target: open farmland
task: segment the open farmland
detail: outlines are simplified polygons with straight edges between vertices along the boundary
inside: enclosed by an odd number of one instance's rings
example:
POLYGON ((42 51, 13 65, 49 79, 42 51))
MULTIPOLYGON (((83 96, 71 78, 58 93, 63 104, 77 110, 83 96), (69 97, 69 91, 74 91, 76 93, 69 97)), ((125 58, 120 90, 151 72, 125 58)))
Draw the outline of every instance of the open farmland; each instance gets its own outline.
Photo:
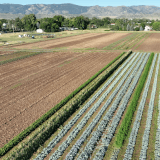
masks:
MULTIPOLYGON (((5 46, 1 47, 0 58, 0 116, 0 148, 1 146, 0 155, 5 155, 1 158, 7 160, 18 159, 33 159, 37 160, 46 159, 52 160, 59 159, 64 160, 75 159, 79 160, 84 159, 92 159, 96 160, 103 159, 113 159, 117 157, 120 159, 152 159, 159 160, 160 143, 159 138, 160 137, 158 125, 160 123, 158 103, 159 99, 160 75, 159 65, 160 61, 160 54, 154 54, 151 46, 144 50, 139 48, 145 46, 150 38, 154 39, 155 44, 158 45, 158 34, 147 32, 124 32, 116 33, 113 32, 109 33, 91 33, 69 37, 38 42, 33 43, 9 46, 9 49, 5 46), (133 49, 133 51, 128 51, 128 49, 133 49), (146 54, 141 52, 146 50, 146 54)), ((160 49, 157 49, 155 53, 160 53, 160 49)))
POLYGON ((144 39, 146 40, 141 43, 143 44, 139 44, 141 45, 135 50, 140 50, 146 52, 144 51, 148 51, 151 52, 149 51, 153 52, 151 51, 155 52, 160 51, 160 44, 159 46, 160 42, 160 34, 158 33, 151 33, 151 35, 146 39, 144 39))
POLYGON ((63 99, 97 72, 107 64, 121 53, 119 52, 116 53, 90 53, 86 54, 66 53, 47 53, 39 55, 35 57, 31 57, 18 62, 7 65, 1 66, 0 91, 0 110, 1 115, 0 118, 1 123, 0 142, 1 142, 0 146, 2 147, 6 142, 10 140, 40 117, 63 99))
POLYGON ((91 47, 98 48, 102 48, 120 39, 129 35, 129 33, 95 33, 91 34, 88 34, 80 35, 72 37, 68 37, 60 39, 56 39, 48 41, 30 44, 26 44, 18 46, 15 46, 15 48, 22 49, 22 48, 25 49, 37 48, 50 49, 64 47, 68 48, 69 46, 70 50, 72 48, 93 48, 91 47))

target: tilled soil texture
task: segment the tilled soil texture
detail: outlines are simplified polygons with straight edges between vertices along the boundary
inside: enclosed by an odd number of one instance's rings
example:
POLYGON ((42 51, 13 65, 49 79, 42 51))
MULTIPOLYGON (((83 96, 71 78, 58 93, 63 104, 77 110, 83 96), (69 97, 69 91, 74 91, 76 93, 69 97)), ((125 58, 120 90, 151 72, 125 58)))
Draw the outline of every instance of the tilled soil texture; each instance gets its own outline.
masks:
POLYGON ((26 128, 39 118, 58 103, 87 80, 121 53, 121 51, 119 52, 93 53, 74 53, 70 52, 64 53, 60 52, 56 53, 45 53, 32 57, 0 66, 0 131, 0 147, 1 147, 26 128))
POLYGON ((87 34, 76 36, 59 39, 55 39, 50 41, 35 43, 37 44, 30 44, 17 47, 15 47, 20 49, 24 48, 29 49, 33 48, 37 48, 50 49, 66 47, 70 49, 75 48, 102 48, 114 42, 115 42, 120 39, 129 35, 131 33, 90 33, 92 34, 87 34))
POLYGON ((26 44, 19 45, 17 46, 13 46, 13 48, 24 49, 43 48, 47 48, 45 49, 49 48, 54 45, 58 45, 64 43, 69 42, 71 43, 77 40, 79 40, 83 39, 87 37, 95 36, 96 35, 100 35, 100 33, 95 33, 91 34, 87 33, 87 34, 78 35, 74 36, 61 38, 49 40, 45 41, 37 42, 26 44))
POLYGON ((7 55, 15 52, 13 51, 0 51, 0 62, 1 60, 1 56, 3 55, 7 55))
POLYGON ((109 45, 121 39, 130 35, 131 34, 133 33, 113 33, 109 34, 109 33, 107 34, 102 34, 101 36, 90 39, 86 41, 86 40, 83 41, 78 44, 74 44, 69 47, 70 48, 96 48, 100 49, 109 45))
POLYGON ((34 46, 35 44, 36 46, 38 42, 38 44, 41 43, 39 44, 45 43, 49 43, 53 41, 54 40, 60 40, 58 39, 62 40, 66 40, 64 39, 68 40, 66 39, 73 37, 77 37, 78 39, 79 36, 88 35, 88 33, 86 33, 84 34, 71 36, 69 37, 65 37, 54 39, 50 39, 52 40, 46 39, 48 40, 44 39, 43 41, 39 41, 28 43, 17 44, 11 45, 7 46, 9 45, 1 46, 0 47, 1 48, 9 48, 7 47, 14 48, 19 48, 17 47, 21 46, 19 47, 23 49, 23 46, 30 45, 30 44, 34 46))
POLYGON ((158 33, 152 33, 138 48, 136 50, 144 51, 149 52, 160 52, 160 34, 158 33))

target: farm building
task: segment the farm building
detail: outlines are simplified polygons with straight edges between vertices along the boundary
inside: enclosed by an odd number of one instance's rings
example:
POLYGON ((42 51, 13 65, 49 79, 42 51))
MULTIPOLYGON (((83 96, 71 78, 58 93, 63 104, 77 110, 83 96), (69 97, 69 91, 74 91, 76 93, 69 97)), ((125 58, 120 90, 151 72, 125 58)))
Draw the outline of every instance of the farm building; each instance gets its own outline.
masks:
POLYGON ((92 25, 91 28, 96 29, 98 27, 96 25, 92 25))
POLYGON ((38 33, 42 33, 45 32, 41 29, 37 29, 36 32, 38 33))
POLYGON ((153 28, 149 26, 145 26, 144 32, 145 31, 151 31, 152 29, 153 28))
POLYGON ((111 25, 115 25, 115 23, 111 23, 111 25))

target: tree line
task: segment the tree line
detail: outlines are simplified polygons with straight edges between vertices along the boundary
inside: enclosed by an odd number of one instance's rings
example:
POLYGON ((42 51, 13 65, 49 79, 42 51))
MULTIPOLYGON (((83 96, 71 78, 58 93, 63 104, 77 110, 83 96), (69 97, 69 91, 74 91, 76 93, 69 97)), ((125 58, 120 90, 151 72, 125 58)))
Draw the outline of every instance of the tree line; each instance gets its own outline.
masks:
POLYGON ((57 32, 59 31, 59 27, 74 27, 82 30, 85 29, 92 29, 92 26, 95 25, 100 28, 110 28, 111 30, 120 31, 143 31, 146 25, 152 26, 153 30, 157 30, 156 31, 160 30, 160 22, 159 20, 141 19, 128 19, 124 18, 120 19, 115 18, 113 19, 107 17, 100 19, 96 17, 94 17, 90 19, 88 17, 82 16, 73 17, 67 18, 61 15, 57 15, 52 18, 45 18, 37 19, 35 15, 36 14, 28 14, 30 15, 25 15, 22 19, 18 18, 14 20, 12 20, 0 19, 0 30, 9 31, 34 31, 39 28, 44 30, 46 32, 57 32), (6 26, 4 24, 5 22, 6 26))

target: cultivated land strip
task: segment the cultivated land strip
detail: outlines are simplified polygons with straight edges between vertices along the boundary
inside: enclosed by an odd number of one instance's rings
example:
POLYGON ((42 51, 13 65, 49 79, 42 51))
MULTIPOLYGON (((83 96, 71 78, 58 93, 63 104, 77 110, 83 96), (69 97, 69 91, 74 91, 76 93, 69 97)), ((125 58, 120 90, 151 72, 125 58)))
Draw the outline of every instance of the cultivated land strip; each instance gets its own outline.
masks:
MULTIPOLYGON (((121 62, 119 62, 117 63, 116 61, 117 64, 121 62)), ((118 58, 117 56, 116 60, 118 58)), ((123 57, 122 56, 122 58, 123 58, 123 57)))
MULTIPOLYGON (((70 134, 70 136, 74 137, 72 136, 75 136, 71 133, 73 132, 75 135, 76 137, 77 133, 81 130, 81 127, 83 127, 87 122, 90 117, 89 115, 91 115, 96 111, 98 106, 102 103, 105 98, 109 93, 108 92, 110 91, 106 92, 106 94, 104 94, 103 98, 98 100, 94 106, 92 108, 94 109, 90 109, 92 110, 82 119, 80 123, 82 123, 79 127, 77 126, 79 128, 75 128, 75 131, 72 131, 70 134), (83 123, 84 125, 82 125, 83 123)), ((111 79, 108 80, 106 84, 102 87, 100 91, 96 93, 96 95, 92 97, 92 98, 84 107, 85 110, 87 106, 87 108, 96 100, 97 96, 99 96, 104 90, 113 80, 119 73, 123 68, 129 61, 133 56, 132 56, 122 65, 123 66, 119 68, 121 69, 118 69, 111 79)), ((59 137, 57 137, 49 144, 48 148, 48 152, 50 152, 50 147, 51 149, 50 145, 51 147, 53 142, 53 144, 58 142, 57 141, 56 139, 59 137)), ((46 156, 44 152, 45 150, 47 153, 46 149, 47 151, 47 147, 37 158, 39 157, 43 158, 41 157, 46 156)), ((120 75, 118 79, 116 79, 117 83, 118 81, 121 76, 120 75)), ((113 89, 112 88, 115 84, 111 87, 111 85, 109 90, 113 89)), ((80 113, 77 115, 78 117, 81 112, 80 110, 80 113)), ((63 134, 61 135, 60 133, 60 138, 63 134)), ((129 65, 128 66, 129 68, 129 65)), ((73 119, 74 121, 74 118, 73 119)), ((69 124, 70 126, 70 123, 69 124)), ((54 145, 53 146, 54 148, 54 145)))
MULTIPOLYGON (((13 124, 17 126, 17 122, 23 122, 24 126, 18 125, 24 129, 30 122, 30 124, 37 119, 55 105, 59 101, 66 97, 65 96, 74 90, 70 90, 75 86, 75 88, 82 84, 82 77, 86 80, 93 75, 94 70, 98 71, 98 69, 102 68, 102 64, 106 64, 107 56, 106 59, 104 54, 102 57, 98 57, 98 55, 96 55, 97 58, 91 57, 88 64, 88 59, 84 60, 83 63, 75 63, 78 61, 74 61, 75 67, 72 63, 65 66, 60 69, 56 69, 57 71, 51 70, 43 74, 38 78, 38 75, 35 75, 33 80, 26 83, 18 87, 13 90, 9 90, 7 94, 1 96, 1 114, 2 112, 1 120, 6 127, 5 128, 3 124, 3 130, 2 132, 5 137, 11 135, 16 135, 12 133, 16 129, 16 133, 18 133, 17 127, 13 129, 13 124), (63 91, 63 97, 57 97, 56 94, 58 94, 64 89, 66 85, 69 90, 63 91), (4 129, 8 128, 8 132, 6 136, 4 129), (99 62, 101 62, 101 67, 97 68, 98 65, 100 65, 99 62), (69 85, 72 85, 72 88, 68 88, 69 85), (6 124, 6 119, 9 124, 6 124), (44 106, 48 106, 45 109, 44 106), (19 112, 16 112, 18 108, 19 112), (9 97, 10 101, 7 100, 9 97), (57 72, 60 70, 62 72, 57 72), (26 117, 30 117, 29 119, 26 117), (28 120, 28 124, 26 123, 28 120), (12 96, 11 91, 13 94, 12 96), (27 86, 27 91, 26 89, 27 86)), ((3 136, 1 135, 2 140, 5 140, 3 136)), ((19 131, 23 129, 19 127, 19 131)))
POLYGON ((140 51, 144 51, 145 53, 145 51, 150 52, 159 52, 160 51, 160 47, 159 42, 160 44, 159 34, 155 33, 151 33, 151 35, 139 46, 136 50, 140 51))
POLYGON ((121 105, 120 105, 117 113, 112 122, 111 126, 109 127, 107 135, 106 134, 104 138, 102 138, 102 146, 101 146, 99 151, 97 152, 95 158, 94 156, 94 160, 98 160, 103 159, 104 155, 105 157, 105 152, 106 152, 110 143, 110 142, 112 139, 114 135, 114 133, 118 125, 122 115, 123 115, 124 110, 125 110, 129 100, 131 96, 133 91, 136 86, 145 66, 149 57, 149 54, 147 54, 147 56, 143 62, 137 74, 136 73, 136 77, 134 78, 133 82, 125 95, 122 100, 121 105))
MULTIPOLYGON (((104 33, 96 33, 92 34, 87 34, 79 36, 70 37, 63 39, 58 39, 60 40, 54 39, 49 42, 49 41, 37 43, 35 44, 26 44, 22 46, 14 47, 17 48, 21 49, 24 48, 22 49, 27 48, 35 48, 35 47, 39 48, 48 49, 60 47, 64 47, 67 46, 67 47, 73 44, 77 44, 82 42, 83 41, 87 41, 91 39, 92 38, 98 38, 103 37, 107 35, 107 32, 106 34, 104 33)), ((108 34, 113 34, 111 33, 110 33, 108 34)))
MULTIPOLYGON (((68 157, 72 157, 74 158, 79 149, 83 143, 85 139, 86 139, 93 129, 94 127, 98 122, 102 115, 106 109, 107 105, 104 105, 98 113, 96 117, 94 118, 90 124, 83 133, 80 138, 72 148, 66 157, 66 160, 68 157)), ((58 159, 55 157, 57 157, 59 152, 62 153, 63 149, 62 151, 60 147, 59 146, 58 152, 57 154, 57 150, 50 158, 51 159, 58 159)), ((114 83, 112 83, 112 84, 104 94, 106 95, 112 90, 114 85, 116 84, 114 83)), ((109 103, 108 101, 104 104, 108 104, 109 105, 113 99, 114 98, 113 94, 117 94, 115 93, 117 92, 113 93, 112 94, 109 98, 109 103)), ((82 121, 80 123, 77 127, 80 127, 83 123, 84 125, 86 124, 85 119, 82 119, 82 121)), ((75 135, 69 134, 73 136, 69 137, 68 136, 68 141, 74 137, 74 136, 75 135)), ((103 95, 99 101, 101 101, 101 104, 103 100, 104 101, 103 95)), ((94 107, 96 107, 96 108, 100 106, 100 104, 95 104, 94 107)), ((88 117, 91 117, 92 114, 88 112, 88 117)), ((71 143, 67 142, 66 141, 67 145, 67 146, 71 143)), ((122 82, 121 86, 123 84, 122 82)), ((64 146, 62 143, 63 146, 62 149, 64 146)))
MULTIPOLYGON (((76 88, 83 83, 81 79, 86 79, 92 76, 97 67, 102 68, 106 63, 108 57, 112 58, 114 53, 118 54, 121 49, 138 48, 142 46, 150 38, 154 39, 154 46, 158 46, 158 42, 157 33, 150 34, 142 32, 144 33, 124 33, 126 34, 112 33, 103 34, 101 33, 88 34, 67 38, 69 37, 64 38, 44 41, 31 44, 25 44, 17 46, 21 51, 21 47, 26 46, 31 48, 56 47, 54 50, 59 50, 58 53, 52 53, 54 49, 45 49, 51 52, 39 54, 40 50, 36 53, 40 55, 23 60, 0 66, 1 73, 0 82, 0 104, 4 104, 4 107, 0 107, 0 114, 2 118, 2 123, 5 119, 12 120, 6 123, 9 131, 3 135, 10 137, 13 135, 12 131, 16 134, 28 126, 28 123, 33 123, 32 120, 35 120, 46 112, 62 99, 72 92, 74 87, 76 88), (106 50, 97 50, 110 44, 110 48, 107 52, 112 48, 114 52, 107 53, 101 53, 106 50), (22 128, 16 124, 16 121, 22 122, 23 126, 22 128), (68 82, 63 82, 65 78, 68 82), (12 112, 7 112, 9 108, 12 112), (86 49, 81 50, 82 47, 86 49), (65 48, 67 51, 63 52, 65 48)), ((131 81, 132 77, 135 82, 135 80, 131 72, 121 88, 106 109, 104 109, 104 104, 108 103, 107 99, 114 94, 121 82, 117 82, 113 87, 114 79, 104 89, 88 107, 84 109, 80 105, 89 103, 86 97, 82 98, 82 103, 78 104, 81 97, 92 90, 92 85, 88 85, 85 90, 76 95, 71 101, 72 104, 66 105, 61 111, 54 114, 51 119, 52 119, 37 129, 38 132, 33 132, 22 142, 22 146, 18 145, 19 149, 13 148, 13 152, 8 156, 7 160, 22 159, 29 159, 39 146, 44 144, 46 137, 53 137, 45 143, 43 151, 42 150, 42 145, 36 153, 36 155, 42 151, 41 156, 47 156, 41 159, 59 159, 92 159, 101 158, 106 154, 106 148, 109 154, 106 144, 115 151, 112 155, 111 159, 116 159, 119 151, 123 147, 121 146, 118 150, 116 145, 110 142, 115 143, 115 137, 112 138, 119 127, 123 117, 129 113, 125 111, 129 101, 131 101, 133 93, 129 96, 124 95, 126 91, 128 94, 131 89, 126 87, 135 83, 131 81), (99 107, 93 111, 92 108, 101 100, 102 96, 107 92, 110 87, 110 91, 104 98, 103 102, 99 103, 99 107), (86 122, 77 131, 76 129, 80 122, 85 119, 86 118, 86 122), (64 128, 58 124, 58 120, 62 125, 65 121, 66 128, 64 128), (67 123, 67 116, 68 116, 74 113, 71 117, 69 123, 67 123), (128 97, 128 102, 123 101, 124 96, 128 97), (55 130, 60 126, 61 131, 55 130), (87 118, 91 111, 91 116, 87 118), (80 106, 82 110, 78 110, 80 106), (97 157, 97 155, 97 153, 101 152, 97 157), (103 156, 99 155, 103 152, 103 156), (52 156, 53 153, 57 155, 52 156), (52 148, 48 145, 51 144, 52 148)), ((147 153, 147 158, 153 157, 148 155, 154 151, 154 149, 148 153, 148 149, 155 145, 155 154, 158 158, 158 135, 154 140, 156 139, 156 144, 149 139, 155 137, 156 132, 148 136, 149 142, 147 153)), ((131 154, 130 150, 134 147, 128 145, 131 149, 125 154, 129 153, 127 159, 131 159, 133 152, 131 154)), ((159 111, 154 109, 154 122, 153 124, 153 118, 150 124, 156 125, 155 112, 159 111)), ((119 81, 123 80, 126 75, 121 75, 119 81)), ((0 132, 0 134, 4 132, 5 126, 3 126, 0 132)), ((148 47, 145 51, 148 51, 153 45, 148 47)), ((136 138, 132 138, 132 142, 136 142, 136 138)), ((125 142, 125 148, 128 141, 128 138, 125 142)), ((140 112, 135 111, 135 116, 140 112)), ((97 95, 99 91, 101 87, 96 91, 97 95)), ((153 133, 153 125, 150 129, 153 133)), ((94 98, 95 94, 88 99, 94 98)), ((150 84, 149 95, 150 95, 151 86, 150 84)), ((134 133, 138 132, 136 127, 134 133)), ((147 96, 147 102, 150 97, 150 96, 147 96)), ((122 73, 118 73, 116 77, 117 77, 122 73)), ((127 69, 129 70, 134 66, 132 66, 127 69)), ((10 48, 14 48, 14 46, 9 46, 10 48)), ((14 56, 14 52, 10 54, 14 56)), ((132 60, 135 58, 137 60, 135 55, 132 60)), ((93 88, 96 83, 93 83, 93 88)), ((156 112, 156 117, 159 115, 156 112)), ((136 134, 131 134, 135 137, 136 134)), ((135 121, 131 123, 133 125, 135 121)))
POLYGON ((155 150, 155 158, 156 160, 160 160, 160 93, 159 96, 158 109, 159 112, 157 122, 158 126, 156 134, 155 150))
POLYGON ((133 72, 135 72, 138 68, 140 66, 141 62, 137 63, 141 57, 143 59, 140 55, 128 71, 117 87, 116 90, 116 91, 120 91, 119 92, 114 101, 112 105, 109 109, 108 111, 103 118, 103 119, 99 124, 97 129, 93 134, 91 138, 87 144, 83 152, 79 155, 78 160, 83 159, 88 159, 92 153, 96 145, 96 144, 101 137, 105 128, 107 127, 107 125, 112 117, 120 102, 123 97, 124 94, 129 86, 130 82, 134 76, 134 74, 132 75, 131 73, 132 78, 127 80, 124 84, 125 79, 126 80, 128 76, 131 72, 135 66, 137 66, 136 67, 133 72), (120 90, 120 88, 124 82, 123 86, 120 90))
POLYGON ((154 82, 153 84, 151 96, 149 106, 147 117, 145 129, 144 134, 142 140, 142 146, 140 154, 140 157, 138 158, 142 159, 146 159, 147 157, 147 152, 149 140, 150 127, 151 127, 152 116, 154 104, 155 94, 156 94, 157 80, 159 68, 160 60, 160 55, 159 55, 157 64, 156 69, 155 77, 154 78, 154 82))
POLYGON ((133 150, 134 152, 134 147, 136 142, 136 138, 138 133, 138 130, 140 126, 141 119, 143 112, 143 111, 145 104, 148 93, 149 87, 151 80, 154 68, 156 61, 157 55, 155 55, 153 60, 151 68, 148 76, 147 81, 145 85, 145 86, 142 97, 141 101, 138 107, 138 110, 135 121, 134 120, 134 124, 129 138, 129 142, 127 147, 124 160, 130 159, 132 158, 133 150))

